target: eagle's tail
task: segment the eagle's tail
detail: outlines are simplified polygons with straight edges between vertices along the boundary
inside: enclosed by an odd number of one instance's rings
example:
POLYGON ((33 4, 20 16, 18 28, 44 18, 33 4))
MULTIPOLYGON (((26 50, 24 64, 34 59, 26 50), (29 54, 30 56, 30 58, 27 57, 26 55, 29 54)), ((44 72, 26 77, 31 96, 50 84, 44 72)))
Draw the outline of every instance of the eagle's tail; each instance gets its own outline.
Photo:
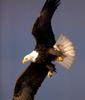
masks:
POLYGON ((61 51, 64 56, 60 57, 58 57, 57 56, 56 61, 63 66, 68 69, 70 68, 74 61, 75 56, 75 52, 74 45, 72 43, 65 35, 61 34, 60 36, 53 47, 54 47, 55 50, 60 51, 61 51))

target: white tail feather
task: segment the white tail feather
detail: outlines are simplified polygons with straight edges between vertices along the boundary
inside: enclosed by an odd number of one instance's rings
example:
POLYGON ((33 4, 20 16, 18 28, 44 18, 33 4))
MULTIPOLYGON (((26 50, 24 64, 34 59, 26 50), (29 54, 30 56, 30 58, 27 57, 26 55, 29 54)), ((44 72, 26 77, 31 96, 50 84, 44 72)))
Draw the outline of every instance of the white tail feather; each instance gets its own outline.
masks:
POLYGON ((61 34, 54 46, 53 46, 55 50, 61 50, 65 56, 63 61, 61 62, 57 62, 66 68, 69 69, 73 63, 75 58, 75 49, 72 43, 67 37, 62 34, 61 34), (58 45, 63 46, 61 47, 63 48, 59 49, 58 45))

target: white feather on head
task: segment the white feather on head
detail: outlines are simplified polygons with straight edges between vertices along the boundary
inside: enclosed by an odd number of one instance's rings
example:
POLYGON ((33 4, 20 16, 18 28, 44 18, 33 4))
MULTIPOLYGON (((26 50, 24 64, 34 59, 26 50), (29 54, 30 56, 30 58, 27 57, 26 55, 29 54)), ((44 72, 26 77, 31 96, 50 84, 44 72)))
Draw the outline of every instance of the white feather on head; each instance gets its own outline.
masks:
POLYGON ((39 53, 37 51, 33 50, 32 52, 24 57, 22 61, 23 64, 27 62, 28 61, 35 62, 37 57, 38 57, 39 53))

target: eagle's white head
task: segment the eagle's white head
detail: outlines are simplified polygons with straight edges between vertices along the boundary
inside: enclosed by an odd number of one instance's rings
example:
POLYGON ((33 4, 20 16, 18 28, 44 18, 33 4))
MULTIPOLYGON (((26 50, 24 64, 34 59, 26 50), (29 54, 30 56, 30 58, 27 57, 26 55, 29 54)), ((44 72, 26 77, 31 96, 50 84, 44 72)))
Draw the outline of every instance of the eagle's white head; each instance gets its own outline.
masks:
POLYGON ((37 51, 33 50, 30 54, 27 55, 23 58, 22 63, 24 64, 29 61, 34 62, 35 62, 37 57, 38 57, 39 53, 37 51))

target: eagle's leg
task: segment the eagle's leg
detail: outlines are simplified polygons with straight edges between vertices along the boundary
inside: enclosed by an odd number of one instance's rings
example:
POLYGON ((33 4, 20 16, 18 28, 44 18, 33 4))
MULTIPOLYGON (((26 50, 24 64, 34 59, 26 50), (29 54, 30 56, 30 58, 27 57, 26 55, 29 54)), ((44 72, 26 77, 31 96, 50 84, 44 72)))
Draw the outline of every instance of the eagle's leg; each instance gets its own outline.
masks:
POLYGON ((47 67, 49 71, 48 72, 48 76, 50 79, 53 75, 53 72, 56 72, 56 69, 54 64, 50 63, 51 64, 47 64, 46 67, 47 67))

